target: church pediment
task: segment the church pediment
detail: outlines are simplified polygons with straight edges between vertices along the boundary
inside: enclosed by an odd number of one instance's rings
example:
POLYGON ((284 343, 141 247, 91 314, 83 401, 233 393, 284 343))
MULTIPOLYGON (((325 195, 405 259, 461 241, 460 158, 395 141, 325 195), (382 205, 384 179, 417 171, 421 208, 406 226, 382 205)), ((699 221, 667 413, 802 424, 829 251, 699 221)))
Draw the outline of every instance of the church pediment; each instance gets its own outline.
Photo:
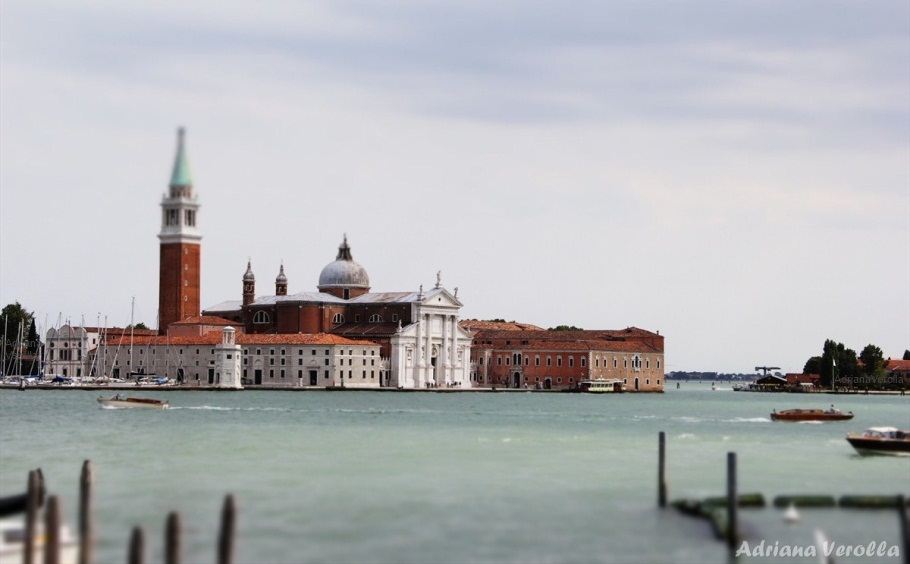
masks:
POLYGON ((463 305, 454 295, 450 293, 444 288, 435 288, 425 294, 423 298, 420 302, 421 306, 433 307, 456 308, 456 309, 462 307, 463 305))

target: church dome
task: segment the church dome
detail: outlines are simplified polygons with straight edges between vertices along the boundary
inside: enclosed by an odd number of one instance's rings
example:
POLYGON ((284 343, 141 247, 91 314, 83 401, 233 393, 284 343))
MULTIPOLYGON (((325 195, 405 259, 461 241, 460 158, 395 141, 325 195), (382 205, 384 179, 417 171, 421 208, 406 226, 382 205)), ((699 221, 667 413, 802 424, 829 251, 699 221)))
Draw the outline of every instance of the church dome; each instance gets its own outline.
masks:
POLYGON ((368 290, 370 286, 368 274, 361 265, 353 260, 346 236, 340 247, 335 261, 325 266, 320 274, 318 286, 319 290, 334 288, 362 288, 368 290))

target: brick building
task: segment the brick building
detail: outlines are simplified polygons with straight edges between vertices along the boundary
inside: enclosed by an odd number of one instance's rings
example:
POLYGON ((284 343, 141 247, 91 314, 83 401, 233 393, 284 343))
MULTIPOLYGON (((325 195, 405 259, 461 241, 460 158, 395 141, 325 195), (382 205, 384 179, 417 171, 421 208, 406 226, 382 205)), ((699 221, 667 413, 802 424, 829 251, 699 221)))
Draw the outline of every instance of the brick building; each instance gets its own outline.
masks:
POLYGON ((662 392, 664 384, 664 340, 661 335, 633 327, 620 330, 596 330, 550 331, 524 324, 487 322, 467 320, 461 324, 473 333, 471 365, 474 385, 480 387, 557 389, 567 390, 576 388, 581 381, 591 379, 620 379, 626 391, 649 392, 662 392))

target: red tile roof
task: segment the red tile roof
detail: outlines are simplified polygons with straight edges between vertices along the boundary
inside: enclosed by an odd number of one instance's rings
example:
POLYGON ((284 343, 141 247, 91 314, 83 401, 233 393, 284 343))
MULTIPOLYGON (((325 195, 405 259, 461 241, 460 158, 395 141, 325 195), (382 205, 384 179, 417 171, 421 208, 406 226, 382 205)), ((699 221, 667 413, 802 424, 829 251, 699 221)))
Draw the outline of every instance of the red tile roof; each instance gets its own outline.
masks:
POLYGON ((471 319, 461 320, 458 324, 463 328, 473 331, 484 330, 507 331, 544 331, 546 330, 535 325, 525 323, 511 322, 488 321, 471 319))
MULTIPOLYGON (((236 343, 240 345, 323 345, 362 346, 379 346, 370 341, 349 339, 344 337, 322 333, 316 334, 236 334, 236 343)), ((202 335, 186 336, 142 336, 133 338, 133 346, 177 346, 216 345, 222 342, 222 334, 215 332, 202 335)), ((124 341, 123 345, 128 345, 128 341, 124 341)))

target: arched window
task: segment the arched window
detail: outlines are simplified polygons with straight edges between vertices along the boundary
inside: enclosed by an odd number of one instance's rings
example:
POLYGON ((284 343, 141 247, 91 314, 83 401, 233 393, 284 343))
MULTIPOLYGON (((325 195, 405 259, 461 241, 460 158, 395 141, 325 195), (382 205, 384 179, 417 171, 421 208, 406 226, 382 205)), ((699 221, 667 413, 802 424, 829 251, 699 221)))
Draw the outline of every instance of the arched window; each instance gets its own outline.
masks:
POLYGON ((343 314, 339 313, 338 313, 334 315, 333 319, 333 323, 338 324, 344 323, 344 318, 343 314))
POLYGON ((253 322, 257 324, 264 324, 270 322, 270 318, 267 312, 263 311, 259 311, 254 315, 253 322))
POLYGON ((382 316, 378 314, 374 314, 370 316, 369 321, 369 322, 374 323, 379 323, 384 322, 384 320, 382 316))

